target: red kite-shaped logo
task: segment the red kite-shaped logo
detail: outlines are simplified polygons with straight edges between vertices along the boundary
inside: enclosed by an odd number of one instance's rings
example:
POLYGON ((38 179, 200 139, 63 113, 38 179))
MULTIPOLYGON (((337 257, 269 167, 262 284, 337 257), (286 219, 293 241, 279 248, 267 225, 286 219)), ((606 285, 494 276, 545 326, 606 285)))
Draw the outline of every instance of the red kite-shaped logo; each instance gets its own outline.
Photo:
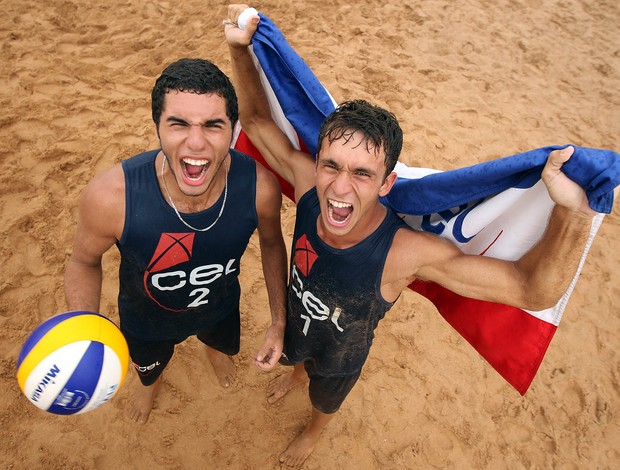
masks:
POLYGON ((297 241, 295 247, 295 252, 294 256, 295 264, 300 272, 306 277, 307 277, 311 270, 314 263, 319 257, 307 239, 306 235, 304 233, 297 241))
POLYGON ((189 261, 192 255, 192 251, 195 233, 162 233, 160 240, 152 258, 148 266, 147 271, 153 273, 161 271, 181 263, 189 261))
POLYGON ((186 309, 174 309, 164 305, 154 297, 149 289, 148 279, 151 274, 163 271, 169 268, 188 261, 191 259, 195 233, 162 233, 158 244, 145 272, 143 281, 145 290, 151 299, 161 307, 167 310, 179 312, 188 310, 186 309))

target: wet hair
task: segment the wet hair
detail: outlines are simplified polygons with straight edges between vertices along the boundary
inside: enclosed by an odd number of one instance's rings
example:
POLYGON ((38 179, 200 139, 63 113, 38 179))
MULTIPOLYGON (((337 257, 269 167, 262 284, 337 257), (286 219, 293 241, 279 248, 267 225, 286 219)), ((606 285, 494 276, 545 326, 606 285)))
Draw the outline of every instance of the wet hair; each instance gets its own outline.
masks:
POLYGON ((321 149, 321 144, 326 137, 330 144, 340 139, 350 140, 356 132, 362 132, 363 140, 368 151, 373 151, 377 155, 383 148, 385 155, 386 177, 392 172, 398 160, 403 144, 403 132, 394 114, 380 107, 374 105, 364 100, 351 100, 340 104, 323 122, 320 129, 317 148, 321 149))
POLYGON ((167 66, 156 81, 151 94, 152 102, 152 117, 157 127, 159 127, 159 123, 164 106, 164 101, 166 93, 172 90, 202 94, 210 94, 214 93, 224 99, 226 103, 226 114, 234 127, 239 115, 237 97, 233 86, 230 80, 218 67, 208 60, 202 59, 183 58, 167 66))

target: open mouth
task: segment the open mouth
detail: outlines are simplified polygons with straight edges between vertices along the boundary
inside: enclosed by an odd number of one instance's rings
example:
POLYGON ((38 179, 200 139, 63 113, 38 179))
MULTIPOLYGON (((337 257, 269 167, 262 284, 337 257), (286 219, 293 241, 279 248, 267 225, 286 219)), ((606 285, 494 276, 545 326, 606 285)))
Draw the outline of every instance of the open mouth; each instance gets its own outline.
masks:
POLYGON ((208 169, 210 165, 208 160, 201 160, 189 158, 186 157, 181 160, 182 165, 183 174, 186 180, 190 184, 201 184, 205 177, 208 169))
POLYGON ((351 216, 353 211, 353 207, 352 204, 338 201, 330 199, 328 199, 328 217, 331 222, 336 225, 343 225, 347 223, 351 216))

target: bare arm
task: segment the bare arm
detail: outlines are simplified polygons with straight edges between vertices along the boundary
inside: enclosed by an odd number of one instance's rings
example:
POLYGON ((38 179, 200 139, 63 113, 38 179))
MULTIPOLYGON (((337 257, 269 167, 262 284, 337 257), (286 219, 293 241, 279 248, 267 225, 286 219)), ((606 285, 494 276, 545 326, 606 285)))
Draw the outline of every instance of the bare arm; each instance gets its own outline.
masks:
POLYGON ((101 260, 103 255, 115 242, 120 235, 124 221, 124 178, 121 166, 117 166, 98 176, 86 186, 82 194, 79 205, 78 221, 73 249, 71 256, 66 267, 64 280, 66 304, 69 310, 83 310, 99 312, 102 278, 102 269, 101 260))
POLYGON ((496 302, 532 310, 540 310, 554 306, 566 290, 577 269, 581 253, 576 247, 583 247, 588 237, 591 219, 586 220, 575 216, 562 207, 556 206, 551 217, 548 228, 542 240, 519 260, 512 262, 487 257, 463 254, 458 248, 448 241, 434 235, 404 232, 399 238, 400 251, 405 250, 405 244, 421 254, 416 257, 415 263, 419 263, 415 275, 400 285, 401 290, 414 278, 436 282, 454 292, 467 297, 496 302))
POLYGON ((563 152, 552 152, 543 172, 543 179, 556 206, 552 212, 546 232, 541 241, 520 259, 512 262, 486 257, 466 255, 449 242, 433 235, 402 231, 397 234, 387 265, 393 270, 386 270, 383 291, 392 298, 414 278, 433 281, 461 295, 478 299, 497 302, 533 310, 540 310, 554 306, 566 290, 577 269, 583 247, 589 235, 592 219, 596 213, 590 209, 584 191, 560 172, 562 164, 572 155, 572 147, 563 152), (406 254, 410 249, 415 246, 415 254, 406 254))
MULTIPOLYGON (((241 125, 252 142, 261 153, 271 168, 294 186, 296 200, 314 185, 315 165, 314 159, 306 153, 296 150, 272 118, 266 96, 248 50, 251 39, 258 26, 259 17, 255 16, 249 20, 245 30, 241 30, 234 24, 227 24, 225 28, 226 38, 228 42, 232 65, 233 79, 238 97, 241 125)), ((236 24, 241 13, 248 5, 230 5, 228 11, 230 20, 236 24)))
POLYGON ((280 213, 281 201, 281 193, 276 178, 262 166, 257 163, 257 208, 259 221, 258 230, 260 243, 262 266, 268 293, 269 303, 273 322, 267 331, 264 343, 255 358, 255 365, 264 370, 271 370, 277 363, 282 353, 286 314, 287 255, 281 229, 280 213))

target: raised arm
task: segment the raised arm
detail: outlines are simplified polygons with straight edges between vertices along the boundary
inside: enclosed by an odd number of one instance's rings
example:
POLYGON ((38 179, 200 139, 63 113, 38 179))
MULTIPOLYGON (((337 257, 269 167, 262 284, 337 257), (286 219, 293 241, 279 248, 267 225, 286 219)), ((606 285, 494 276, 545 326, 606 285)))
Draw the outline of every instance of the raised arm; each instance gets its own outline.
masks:
POLYGON ((122 231, 124 220, 124 177, 120 163, 92 180, 83 191, 80 201, 77 227, 72 253, 65 270, 64 284, 67 307, 69 311, 77 310, 99 312, 102 280, 102 267, 101 262, 103 254, 114 244, 122 231))
POLYGON ((397 235, 388 262, 385 279, 383 290, 388 297, 414 279, 433 281, 463 296, 502 303, 531 310, 543 310, 556 304, 568 287, 578 267, 582 252, 589 235, 594 211, 589 208, 585 192, 561 172, 561 167, 572 155, 573 149, 570 147, 562 151, 554 151, 550 155, 542 175, 550 195, 556 204, 552 212, 546 232, 540 242, 521 258, 514 262, 479 256, 466 255, 448 241, 432 235, 403 231, 397 235))
POLYGON ((239 101, 240 119, 241 125, 252 142, 256 146, 272 169, 294 186, 296 200, 314 185, 314 159, 306 153, 296 150, 272 118, 266 96, 248 49, 252 37, 258 26, 259 18, 256 14, 250 18, 245 29, 240 29, 237 25, 239 16, 248 6, 236 4, 229 6, 228 12, 230 24, 226 24, 225 31, 231 58, 233 80, 239 101))

